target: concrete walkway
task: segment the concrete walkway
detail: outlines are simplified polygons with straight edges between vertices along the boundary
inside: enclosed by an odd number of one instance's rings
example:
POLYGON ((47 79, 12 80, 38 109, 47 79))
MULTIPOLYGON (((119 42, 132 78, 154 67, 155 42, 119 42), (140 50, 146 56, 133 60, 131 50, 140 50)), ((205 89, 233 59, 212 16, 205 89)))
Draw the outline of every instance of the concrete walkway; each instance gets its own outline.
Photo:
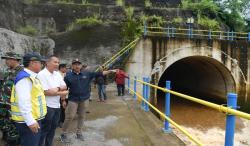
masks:
MULTIPOLYGON (((157 145, 161 146, 165 145, 174 146, 184 145, 175 135, 163 134, 161 131, 162 122, 159 121, 155 116, 150 113, 146 113, 142 111, 138 105, 132 100, 130 94, 122 97, 116 95, 116 90, 115 85, 110 85, 107 89, 107 94, 108 98, 107 102, 98 102, 96 89, 93 89, 92 98, 93 100, 89 104, 88 108, 90 112, 89 114, 86 114, 85 127, 83 134, 85 138, 85 141, 80 141, 76 139, 74 132, 75 128, 72 129, 70 136, 72 143, 70 144, 63 144, 59 141, 59 137, 61 132, 61 127, 57 131, 55 137, 54 146, 62 146, 66 145, 75 146, 136 146, 148 146, 157 145)), ((76 122, 75 119, 72 123, 72 127, 76 126, 76 122)))
MULTIPOLYGON (((134 101, 132 99, 130 95, 120 96, 116 96, 116 89, 115 85, 109 85, 107 89, 108 100, 104 103, 102 102, 98 102, 96 89, 93 89, 93 96, 92 94, 93 101, 89 103, 88 110, 89 108, 90 113, 86 114, 85 127, 83 134, 85 138, 85 141, 80 141, 75 138, 74 132, 76 125, 75 119, 72 123, 72 133, 70 133, 70 137, 73 143, 69 144, 63 144, 59 141, 59 137, 61 133, 61 128, 57 129, 54 141, 54 146, 154 146, 184 146, 185 144, 181 141, 173 134, 163 134, 162 130, 163 122, 158 119, 150 112, 147 113, 141 110, 140 105, 134 101)), ((4 146, 4 142, 0 140, 0 146, 4 146)))

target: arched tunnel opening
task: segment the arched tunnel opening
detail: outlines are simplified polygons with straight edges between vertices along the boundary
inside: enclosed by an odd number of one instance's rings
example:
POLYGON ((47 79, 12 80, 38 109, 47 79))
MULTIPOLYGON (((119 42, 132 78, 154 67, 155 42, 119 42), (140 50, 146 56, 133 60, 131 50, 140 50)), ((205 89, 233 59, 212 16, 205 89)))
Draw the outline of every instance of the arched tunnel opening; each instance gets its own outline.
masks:
MULTIPOLYGON (((221 63, 213 58, 201 56, 193 56, 191 57, 187 57, 177 61, 168 67, 164 72, 160 78, 158 85, 162 87, 166 87, 166 80, 171 81, 171 90, 188 95, 211 102, 219 104, 226 104, 226 97, 228 92, 235 92, 236 87, 234 79, 229 70, 221 63)), ((193 119, 204 121, 203 118, 205 119, 209 114, 214 114, 209 111, 201 112, 208 109, 203 107, 204 106, 182 98, 177 96, 171 95, 171 113, 172 117, 180 123, 184 123, 190 125, 197 123, 192 121, 192 117, 190 120, 190 114, 197 116, 193 119)), ((158 90, 157 93, 157 104, 158 108, 164 111, 165 107, 165 93, 158 90)), ((223 123, 221 126, 223 127, 223 123)), ((209 123, 209 121, 206 122, 209 123)))

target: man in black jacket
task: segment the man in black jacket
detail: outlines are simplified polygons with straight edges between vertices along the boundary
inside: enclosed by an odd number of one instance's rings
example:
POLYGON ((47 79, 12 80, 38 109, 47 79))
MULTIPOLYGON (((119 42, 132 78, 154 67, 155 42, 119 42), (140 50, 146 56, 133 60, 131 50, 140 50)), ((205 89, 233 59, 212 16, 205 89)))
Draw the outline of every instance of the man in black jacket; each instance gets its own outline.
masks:
POLYGON ((110 71, 97 72, 81 71, 82 65, 81 61, 78 59, 74 59, 72 62, 72 71, 68 72, 65 77, 64 79, 67 86, 69 90, 68 100, 68 104, 65 113, 65 120, 62 128, 61 141, 65 143, 70 143, 70 140, 67 135, 69 128, 72 124, 72 121, 76 113, 78 114, 77 121, 77 127, 76 138, 83 141, 84 139, 81 131, 83 126, 83 122, 85 113, 85 101, 89 99, 90 97, 90 87, 92 79, 96 77, 108 74, 110 71))

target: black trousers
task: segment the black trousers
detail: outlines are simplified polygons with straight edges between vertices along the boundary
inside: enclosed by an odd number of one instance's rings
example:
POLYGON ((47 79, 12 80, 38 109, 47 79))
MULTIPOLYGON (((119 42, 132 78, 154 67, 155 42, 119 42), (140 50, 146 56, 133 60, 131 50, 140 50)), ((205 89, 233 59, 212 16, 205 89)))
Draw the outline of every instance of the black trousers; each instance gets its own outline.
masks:
POLYGON ((123 95, 122 96, 124 95, 125 85, 123 84, 117 84, 118 97, 119 96, 123 95))
MULTIPOLYGON (((59 123, 60 121, 60 123, 64 123, 65 117, 65 110, 62 105, 62 102, 60 101, 61 106, 60 107, 61 112, 60 117, 59 123)), ((68 105, 68 99, 65 99, 65 100, 68 105)))

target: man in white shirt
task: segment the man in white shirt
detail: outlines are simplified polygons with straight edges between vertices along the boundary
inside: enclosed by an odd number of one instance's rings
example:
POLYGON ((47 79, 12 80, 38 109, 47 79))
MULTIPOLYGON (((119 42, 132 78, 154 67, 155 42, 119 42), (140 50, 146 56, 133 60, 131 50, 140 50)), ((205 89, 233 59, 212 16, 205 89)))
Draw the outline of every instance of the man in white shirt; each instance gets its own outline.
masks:
POLYGON ((21 141, 20 140, 21 146, 38 146, 41 134, 41 129, 40 131, 41 124, 41 120, 45 117, 46 113, 46 103, 44 93, 40 83, 38 79, 36 78, 37 74, 41 69, 41 56, 37 53, 27 53, 23 58, 23 64, 25 69, 19 72, 16 77, 12 91, 11 98, 11 118, 15 123, 15 125, 19 133, 21 141))
POLYGON ((42 71, 38 73, 38 76, 37 76, 41 83, 46 97, 47 109, 47 114, 45 118, 42 122, 42 127, 43 125, 40 142, 40 146, 52 146, 53 144, 53 140, 55 133, 55 131, 58 125, 60 118, 60 97, 64 99, 65 97, 68 93, 66 85, 62 77, 58 71, 59 61, 59 59, 55 56, 50 56, 46 62, 46 66, 42 71))

